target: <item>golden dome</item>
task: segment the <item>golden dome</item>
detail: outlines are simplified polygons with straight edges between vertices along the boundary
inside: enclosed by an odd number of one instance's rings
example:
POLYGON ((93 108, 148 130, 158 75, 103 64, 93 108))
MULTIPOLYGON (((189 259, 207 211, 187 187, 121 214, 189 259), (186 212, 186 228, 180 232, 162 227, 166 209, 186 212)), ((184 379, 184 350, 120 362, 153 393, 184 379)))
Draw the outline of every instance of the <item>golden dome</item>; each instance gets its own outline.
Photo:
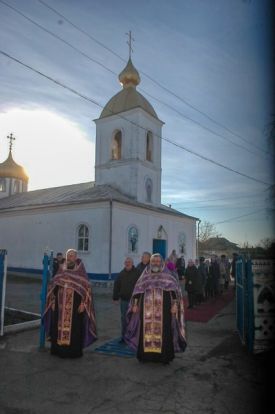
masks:
POLYGON ((102 111, 99 118, 103 118, 123 112, 136 108, 141 108, 154 117, 158 119, 157 115, 152 105, 148 102, 146 98, 136 90, 136 86, 140 83, 140 77, 138 72, 133 65, 130 58, 127 65, 119 75, 119 80, 123 87, 122 91, 121 91, 111 98, 102 111))
POLYGON ((119 75, 119 80, 123 88, 127 88, 131 86, 137 86, 140 82, 140 77, 138 72, 132 63, 131 59, 130 57, 126 66, 119 75))
POLYGON ((101 113, 100 118, 103 118, 139 107, 143 109, 148 113, 154 117, 158 119, 157 115, 154 109, 150 103, 134 88, 125 88, 114 96, 109 101, 106 105, 101 113))
POLYGON ((16 163, 13 159, 11 151, 10 150, 8 158, 2 163, 0 163, 0 177, 3 178, 13 178, 20 179, 26 182, 28 182, 29 177, 28 176, 24 168, 16 163))

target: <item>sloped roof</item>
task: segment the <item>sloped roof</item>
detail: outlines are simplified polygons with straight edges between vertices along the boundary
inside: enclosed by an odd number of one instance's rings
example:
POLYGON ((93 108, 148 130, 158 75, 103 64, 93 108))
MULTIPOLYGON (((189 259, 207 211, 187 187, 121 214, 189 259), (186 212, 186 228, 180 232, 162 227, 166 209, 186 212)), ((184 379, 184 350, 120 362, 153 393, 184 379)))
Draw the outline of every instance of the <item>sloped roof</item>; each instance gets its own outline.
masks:
POLYGON ((90 203, 112 200, 131 205, 148 209, 153 211, 175 215, 192 219, 197 219, 195 218, 163 205, 159 206, 155 206, 148 204, 138 202, 133 198, 108 185, 100 185, 96 186, 94 182, 83 183, 63 186, 25 192, 0 199, 0 214, 2 212, 45 207, 50 206, 55 206, 90 203))
POLYGON ((213 237, 211 238, 210 238, 204 242, 201 242, 201 246, 205 249, 209 249, 214 250, 216 249, 221 250, 231 248, 236 249, 238 245, 235 243, 231 242, 227 239, 223 237, 213 237))

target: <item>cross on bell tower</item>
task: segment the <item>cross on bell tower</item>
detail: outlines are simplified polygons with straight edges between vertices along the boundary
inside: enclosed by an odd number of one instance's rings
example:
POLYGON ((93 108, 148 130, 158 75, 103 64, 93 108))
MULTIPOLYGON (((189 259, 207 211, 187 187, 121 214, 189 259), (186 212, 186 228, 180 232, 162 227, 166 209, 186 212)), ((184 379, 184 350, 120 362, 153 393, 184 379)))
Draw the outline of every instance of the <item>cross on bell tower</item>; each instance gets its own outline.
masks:
POLYGON ((132 44, 132 43, 135 39, 132 37, 132 33, 130 29, 129 32, 126 33, 126 36, 128 36, 128 39, 126 43, 128 44, 129 48, 129 59, 131 59, 131 55, 133 51, 132 44))
POLYGON ((13 141, 17 140, 16 139, 11 132, 9 136, 7 136, 7 138, 9 141, 9 151, 11 152, 13 144, 13 141))

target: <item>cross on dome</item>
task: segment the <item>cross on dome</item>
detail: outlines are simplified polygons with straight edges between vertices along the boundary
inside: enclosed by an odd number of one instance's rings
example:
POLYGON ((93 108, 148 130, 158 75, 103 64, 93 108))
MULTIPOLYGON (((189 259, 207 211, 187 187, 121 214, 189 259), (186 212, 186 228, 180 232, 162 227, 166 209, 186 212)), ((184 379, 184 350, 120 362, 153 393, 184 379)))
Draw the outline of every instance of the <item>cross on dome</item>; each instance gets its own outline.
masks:
POLYGON ((17 140, 16 139, 11 132, 9 136, 7 136, 7 138, 9 141, 9 151, 11 152, 13 144, 13 141, 17 140))

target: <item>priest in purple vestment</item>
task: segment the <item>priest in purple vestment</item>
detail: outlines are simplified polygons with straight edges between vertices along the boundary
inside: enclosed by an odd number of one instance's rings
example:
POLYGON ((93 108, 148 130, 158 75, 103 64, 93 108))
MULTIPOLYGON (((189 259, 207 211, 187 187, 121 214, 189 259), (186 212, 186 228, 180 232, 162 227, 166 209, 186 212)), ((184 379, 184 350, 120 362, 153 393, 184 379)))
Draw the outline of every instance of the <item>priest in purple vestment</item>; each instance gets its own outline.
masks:
POLYGON ((127 317, 127 328, 125 337, 125 341, 130 347, 136 351, 138 360, 142 362, 149 361, 161 362, 167 364, 172 361, 176 352, 184 352, 186 345, 184 319, 184 308, 181 290, 178 282, 169 272, 164 266, 163 260, 160 254, 155 254, 151 257, 150 264, 136 283, 129 306, 127 317))
POLYGON ((60 267, 56 275, 49 284, 48 289, 46 307, 43 319, 48 339, 51 341, 51 354, 64 358, 75 358, 83 356, 82 350, 97 339, 95 317, 91 287, 84 265, 81 260, 77 258, 77 252, 72 249, 67 251, 65 263, 60 267))

